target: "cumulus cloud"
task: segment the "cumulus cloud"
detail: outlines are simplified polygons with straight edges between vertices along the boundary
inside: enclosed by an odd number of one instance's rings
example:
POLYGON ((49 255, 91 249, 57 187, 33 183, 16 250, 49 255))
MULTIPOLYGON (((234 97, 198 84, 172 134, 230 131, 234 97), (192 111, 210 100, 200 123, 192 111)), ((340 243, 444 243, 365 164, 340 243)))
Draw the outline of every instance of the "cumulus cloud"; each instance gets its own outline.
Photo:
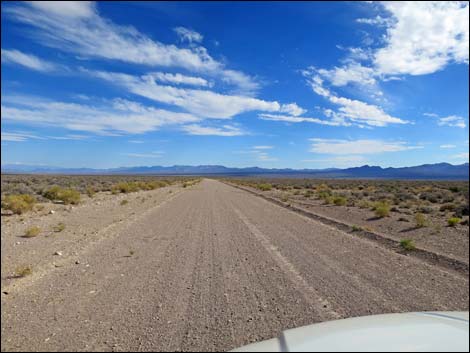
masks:
POLYGON ((13 50, 1 49, 1 59, 2 63, 11 64, 15 64, 26 67, 30 69, 42 72, 48 72, 56 70, 58 66, 52 63, 45 60, 41 59, 36 56, 31 54, 27 54, 18 50, 13 50))
POLYGON ((371 6, 382 8, 384 13, 371 18, 363 18, 357 19, 357 23, 384 27, 386 32, 381 39, 379 47, 371 48, 350 48, 349 56, 342 60, 345 65, 328 69, 319 69, 317 74, 335 86, 344 86, 351 83, 367 86, 376 85, 377 81, 385 81, 396 80, 405 75, 424 75, 433 73, 442 69, 452 63, 469 63, 469 2, 441 1, 384 1, 371 6))
POLYGON ((388 141, 368 139, 354 140, 330 139, 313 138, 309 140, 312 141, 310 152, 322 154, 345 155, 377 154, 387 152, 399 152, 422 148, 422 146, 413 146, 401 141, 388 141))
POLYGON ((382 2, 384 8, 391 14, 393 21, 388 27, 385 40, 386 45, 375 53, 374 64, 380 73, 390 75, 403 74, 418 75, 429 74, 440 70, 451 62, 468 63, 469 57, 469 2, 455 2, 425 1, 421 2, 409 1, 401 2, 382 2))
POLYGON ((197 43, 202 42, 203 38, 203 36, 199 33, 193 30, 183 27, 175 27, 174 30, 182 41, 186 41, 190 43, 197 42, 197 43))
POLYGON ((198 124, 192 124, 190 125, 186 125, 182 128, 187 134, 194 135, 203 135, 226 136, 239 136, 247 134, 238 127, 229 125, 224 125, 221 127, 216 127, 202 126, 198 124))

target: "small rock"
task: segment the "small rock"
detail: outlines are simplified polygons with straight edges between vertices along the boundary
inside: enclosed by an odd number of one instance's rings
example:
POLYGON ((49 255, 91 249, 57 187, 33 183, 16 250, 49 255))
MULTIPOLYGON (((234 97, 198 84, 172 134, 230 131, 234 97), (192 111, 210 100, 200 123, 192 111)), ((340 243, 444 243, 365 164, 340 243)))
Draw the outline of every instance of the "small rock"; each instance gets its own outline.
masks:
POLYGON ((17 245, 20 245, 22 243, 18 241, 19 242, 14 243, 17 245))
POLYGON ((62 256, 62 252, 58 251, 57 250, 54 254, 54 255, 61 256, 62 256))
POLYGON ((50 210, 49 213, 49 214, 53 214, 56 212, 54 210, 50 210))
POLYGON ((3 291, 2 294, 7 295, 10 293, 7 291, 3 291))
POLYGON ((77 260, 76 259, 75 264, 80 264, 80 262, 81 261, 77 260))

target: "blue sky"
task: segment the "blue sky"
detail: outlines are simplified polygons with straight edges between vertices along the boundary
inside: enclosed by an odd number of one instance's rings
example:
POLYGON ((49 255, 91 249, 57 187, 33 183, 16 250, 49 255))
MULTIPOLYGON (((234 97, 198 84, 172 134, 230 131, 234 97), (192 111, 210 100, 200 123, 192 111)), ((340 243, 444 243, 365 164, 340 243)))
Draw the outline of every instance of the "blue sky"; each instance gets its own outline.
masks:
POLYGON ((249 166, 305 168, 346 167, 361 165, 406 166, 446 161, 455 164, 468 162, 469 2, 399 2, 383 3, 361 2, 245 2, 235 3, 67 2, 2 2, 1 102, 2 164, 24 164, 103 168, 140 165, 215 164, 240 167, 249 166))

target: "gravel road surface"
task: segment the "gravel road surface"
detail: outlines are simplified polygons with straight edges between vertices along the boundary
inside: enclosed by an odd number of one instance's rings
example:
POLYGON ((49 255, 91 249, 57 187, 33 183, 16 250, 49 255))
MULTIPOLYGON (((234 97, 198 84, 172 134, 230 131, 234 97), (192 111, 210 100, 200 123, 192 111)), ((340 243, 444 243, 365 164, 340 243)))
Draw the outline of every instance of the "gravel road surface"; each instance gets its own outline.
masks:
POLYGON ((1 339, 2 351, 71 351, 75 350, 124 351, 207 351, 228 350, 253 342, 271 338, 286 329, 333 319, 381 313, 433 310, 469 310, 469 289, 467 276, 422 262, 418 259, 386 250, 377 243, 348 234, 290 211, 243 191, 214 180, 205 179, 200 183, 174 194, 165 202, 149 206, 145 212, 115 226, 113 232, 91 246, 80 247, 80 261, 65 261, 61 267, 50 266, 39 275, 33 275, 2 285, 2 334, 1 339))

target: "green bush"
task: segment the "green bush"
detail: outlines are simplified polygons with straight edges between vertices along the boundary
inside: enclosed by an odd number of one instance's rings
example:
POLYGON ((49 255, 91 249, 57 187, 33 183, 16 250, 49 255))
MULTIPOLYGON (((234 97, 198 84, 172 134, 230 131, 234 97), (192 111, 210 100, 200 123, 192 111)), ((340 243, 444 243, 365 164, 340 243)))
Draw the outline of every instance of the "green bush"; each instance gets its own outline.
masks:
POLYGON ((34 226, 27 229, 24 236, 29 238, 31 237, 35 237, 40 234, 40 228, 36 226, 34 226))
POLYGON ((400 241, 400 246, 404 249, 408 251, 416 250, 414 249, 416 248, 414 242, 410 239, 403 239, 401 240, 400 241))
POLYGON ((415 216, 416 227, 421 228, 426 226, 426 218, 424 214, 422 213, 417 213, 415 216))
POLYGON ((380 218, 388 217, 390 213, 390 206, 388 202, 384 201, 380 202, 377 202, 374 207, 375 215, 380 218))
POLYGON ((268 183, 261 183, 263 184, 259 184, 258 183, 257 188, 262 191, 267 191, 272 190, 272 185, 268 183))
POLYGON ((1 206, 7 210, 11 210, 15 214, 21 214, 27 211, 32 210, 36 202, 36 198, 34 196, 26 194, 21 195, 7 195, 4 199, 1 206))
POLYGON ((80 194, 77 190, 69 188, 62 188, 58 186, 54 186, 44 192, 43 196, 53 201, 63 201, 63 203, 67 205, 70 204, 78 204, 80 201, 80 194))
POLYGON ((448 219, 448 225, 451 227, 455 227, 457 224, 461 222, 461 219, 456 217, 451 217, 453 218, 448 219))
POLYGON ((342 206, 346 205, 347 201, 348 200, 344 197, 340 196, 337 196, 333 198, 333 203, 338 206, 342 206))

